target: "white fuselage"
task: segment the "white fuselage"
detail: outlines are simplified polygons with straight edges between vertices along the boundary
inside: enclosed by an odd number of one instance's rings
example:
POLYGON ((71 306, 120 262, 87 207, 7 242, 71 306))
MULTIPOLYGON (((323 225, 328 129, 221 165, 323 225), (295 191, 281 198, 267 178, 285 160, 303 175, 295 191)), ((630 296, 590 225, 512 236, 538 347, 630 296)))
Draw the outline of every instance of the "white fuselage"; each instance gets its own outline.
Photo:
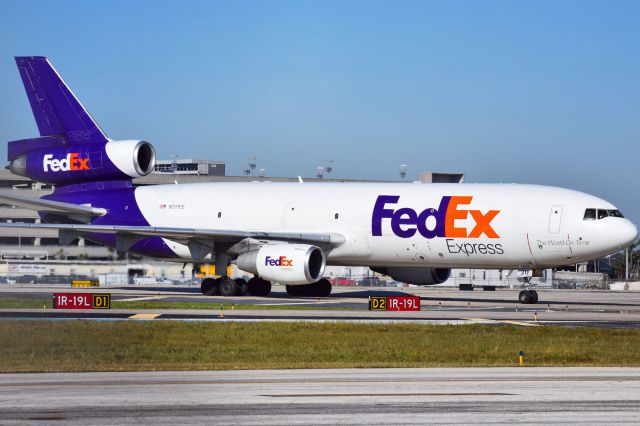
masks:
MULTIPOLYGON (((637 237, 637 228, 629 221, 621 217, 608 217, 598 220, 584 220, 586 209, 616 210, 614 206, 599 198, 575 191, 552 187, 510 184, 328 183, 291 183, 254 182, 250 183, 205 183, 138 187, 135 192, 137 204, 150 226, 214 229, 334 233, 343 235, 347 242, 327 251, 327 263, 334 265, 512 268, 527 268, 570 264, 606 255, 624 248, 637 237), (446 211, 441 211, 443 197, 449 197, 446 211)), ((188 260, 190 256, 186 246, 172 241, 166 241, 178 257, 188 260)))

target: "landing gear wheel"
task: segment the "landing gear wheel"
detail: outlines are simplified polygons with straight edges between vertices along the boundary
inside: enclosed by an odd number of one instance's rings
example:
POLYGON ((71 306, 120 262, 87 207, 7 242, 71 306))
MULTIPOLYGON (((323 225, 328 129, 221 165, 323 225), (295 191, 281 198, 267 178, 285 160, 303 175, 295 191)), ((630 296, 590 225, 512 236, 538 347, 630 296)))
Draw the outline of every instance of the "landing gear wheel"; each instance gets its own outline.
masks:
POLYGON ((317 294, 318 297, 327 297, 331 294, 332 288, 332 286, 328 279, 321 279, 317 283, 313 284, 316 286, 317 294))
POLYGON ((536 304, 538 301, 538 295, 536 291, 534 290, 530 290, 530 293, 532 297, 532 301, 529 303, 533 304, 536 304))
POLYGON ((221 296, 225 296, 229 297, 239 295, 240 289, 235 280, 227 277, 219 280, 219 292, 221 296))
POLYGON ((531 304, 533 299, 531 293, 529 290, 524 290, 519 293, 519 302, 522 304, 531 304))
POLYGON ((237 278, 239 279, 235 279, 235 281, 239 288, 239 293, 242 297, 249 294, 249 288, 248 284, 246 280, 241 278, 237 278))
POLYGON ((248 286, 248 290, 250 295, 257 296, 268 296, 271 291, 271 282, 256 277, 249 279, 248 286))
POLYGON ((332 288, 331 283, 326 279, 322 279, 317 282, 309 284, 299 285, 287 285, 286 290, 289 296, 296 297, 326 297, 330 295, 332 288))
POLYGON ((289 296, 293 297, 297 297, 302 295, 301 289, 299 287, 301 286, 295 285, 287 285, 286 287, 286 291, 289 296))
POLYGON ((212 296, 217 295, 218 288, 218 284, 216 280, 212 278, 206 278, 202 280, 201 285, 201 291, 203 295, 207 295, 212 296))

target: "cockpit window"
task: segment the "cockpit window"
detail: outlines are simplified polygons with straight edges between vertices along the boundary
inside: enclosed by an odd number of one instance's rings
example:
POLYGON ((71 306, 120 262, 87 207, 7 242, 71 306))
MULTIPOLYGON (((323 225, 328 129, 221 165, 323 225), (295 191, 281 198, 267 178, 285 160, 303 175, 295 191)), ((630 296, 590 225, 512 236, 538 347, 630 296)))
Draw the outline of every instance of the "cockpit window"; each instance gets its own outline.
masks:
POLYGON ((584 220, 595 220, 596 218, 596 209, 586 209, 584 216, 584 220))
POLYGON ((584 220, 595 220, 595 219, 599 220, 608 217, 615 217, 622 218, 624 217, 619 210, 595 209, 589 208, 585 210, 584 220))

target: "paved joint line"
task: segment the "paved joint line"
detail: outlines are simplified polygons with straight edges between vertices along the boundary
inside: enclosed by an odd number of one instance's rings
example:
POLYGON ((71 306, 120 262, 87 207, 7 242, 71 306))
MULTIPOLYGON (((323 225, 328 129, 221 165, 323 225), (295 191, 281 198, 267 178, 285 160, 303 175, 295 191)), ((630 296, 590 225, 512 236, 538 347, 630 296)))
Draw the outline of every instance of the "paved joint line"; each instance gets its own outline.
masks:
POLYGON ((139 313, 128 317, 128 319, 154 319, 160 316, 162 314, 150 313, 139 313))

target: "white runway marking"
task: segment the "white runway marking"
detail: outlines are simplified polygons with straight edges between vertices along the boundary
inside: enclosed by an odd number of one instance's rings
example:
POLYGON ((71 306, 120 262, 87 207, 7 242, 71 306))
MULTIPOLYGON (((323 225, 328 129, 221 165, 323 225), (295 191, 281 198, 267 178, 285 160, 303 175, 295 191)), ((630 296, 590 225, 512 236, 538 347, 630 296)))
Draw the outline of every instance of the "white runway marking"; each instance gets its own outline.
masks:
POLYGON ((144 301, 149 300, 159 300, 167 298, 169 296, 152 296, 148 297, 137 297, 133 298, 123 299, 114 300, 114 301, 123 302, 144 301))
POLYGON ((332 300, 328 300, 326 301, 318 301, 300 302, 296 302, 274 303, 268 303, 260 304, 260 306, 279 306, 300 305, 312 305, 323 304, 334 303, 336 302, 332 300))

